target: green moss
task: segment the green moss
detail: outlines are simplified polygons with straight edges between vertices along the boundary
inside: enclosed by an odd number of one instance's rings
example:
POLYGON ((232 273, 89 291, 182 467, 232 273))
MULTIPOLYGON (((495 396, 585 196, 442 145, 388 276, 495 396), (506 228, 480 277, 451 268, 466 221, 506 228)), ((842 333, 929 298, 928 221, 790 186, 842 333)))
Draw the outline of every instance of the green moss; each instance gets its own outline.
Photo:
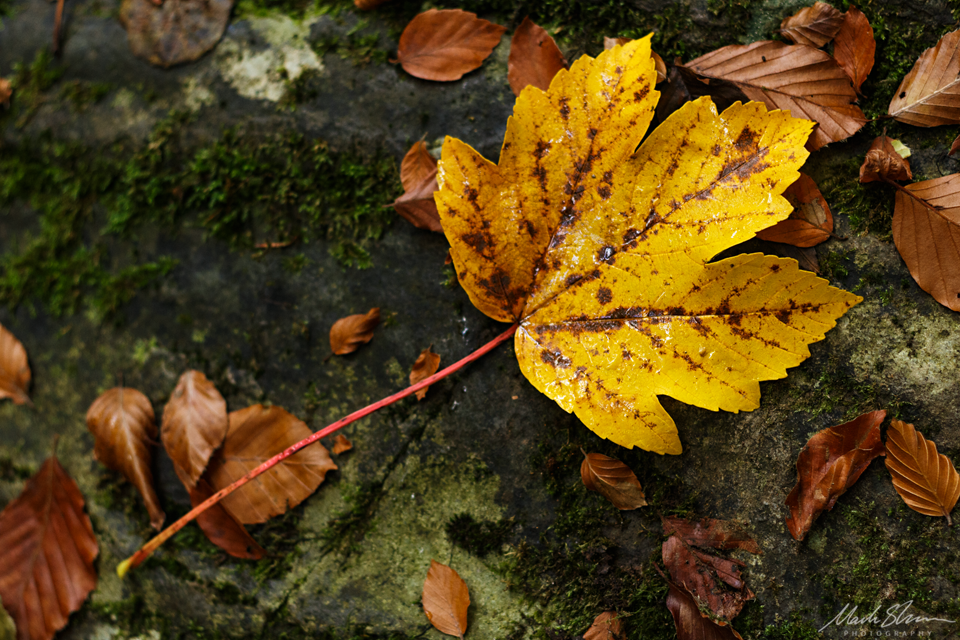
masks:
POLYGON ((18 128, 25 126, 33 116, 36 111, 46 100, 45 92, 55 84, 63 74, 63 69, 54 65, 54 58, 48 49, 41 49, 28 65, 21 63, 14 63, 12 71, 11 86, 13 90, 13 97, 11 101, 11 108, 7 114, 0 112, 0 125, 8 118, 14 118, 18 128))
POLYGON ((446 532, 448 537, 454 544, 479 557, 485 557, 491 553, 498 552, 506 542, 515 525, 512 520, 508 519, 497 521, 477 521, 470 514, 462 513, 451 519, 446 526, 446 532))
POLYGON ((371 63, 380 64, 385 64, 390 56, 390 52, 380 46, 380 35, 375 33, 362 34, 361 31, 367 27, 367 20, 361 20, 342 36, 328 36, 320 38, 311 42, 311 47, 321 57, 328 54, 336 54, 342 59, 350 61, 354 66, 363 66, 371 63))
POLYGON ((89 106, 98 102, 112 90, 113 86, 111 83, 94 83, 75 80, 66 83, 62 85, 60 93, 60 99, 70 104, 71 108, 77 112, 82 111, 89 106))
POLYGON ((791 616, 790 621, 781 624, 771 625, 765 628, 759 637, 763 640, 817 640, 825 638, 810 621, 801 617, 799 613, 794 612, 791 616))

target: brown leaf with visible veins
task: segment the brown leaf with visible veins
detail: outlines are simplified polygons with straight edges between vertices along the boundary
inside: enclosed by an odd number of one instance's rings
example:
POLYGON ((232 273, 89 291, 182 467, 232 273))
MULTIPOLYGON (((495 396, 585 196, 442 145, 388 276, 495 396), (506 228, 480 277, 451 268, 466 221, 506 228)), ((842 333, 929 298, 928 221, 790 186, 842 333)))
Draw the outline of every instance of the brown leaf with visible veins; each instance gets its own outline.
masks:
POLYGON ((903 80, 888 108, 888 113, 898 121, 917 126, 926 127, 960 123, 960 31, 954 31, 943 36, 937 44, 924 52, 903 80))
POLYGON ((642 488, 634 472, 625 464, 617 459, 596 453, 584 454, 584 459, 581 465, 581 479, 586 489, 599 493, 616 507, 621 510, 632 510, 647 505, 642 488))
MULTIPOLYGON (((205 476, 215 491, 226 487, 262 463, 312 434, 311 430, 301 421, 280 407, 275 406, 267 407, 257 404, 229 414, 229 428, 223 445, 211 459, 205 476)), ((224 498, 221 503, 241 524, 254 524, 261 523, 294 507, 311 495, 323 481, 327 472, 337 469, 326 448, 319 443, 314 443, 287 458, 224 498)))
POLYGON ((873 142, 860 169, 860 183, 865 183, 884 180, 902 181, 909 180, 913 178, 909 162, 897 152, 889 137, 883 135, 876 138, 873 142))
POLYGON ((861 86, 868 76, 874 65, 876 45, 873 29, 865 15, 855 7, 851 5, 846 12, 841 26, 834 39, 834 58, 852 81, 855 90, 859 92, 861 86))
POLYGON ((437 167, 437 160, 430 154, 424 141, 420 140, 412 145, 401 162, 400 177, 405 192, 414 191, 424 180, 435 178, 437 167))
POLYGON ((895 244, 911 275, 921 288, 943 305, 955 311, 960 311, 960 173, 911 184, 897 191, 893 225, 893 236, 895 244))
MULTIPOLYGON (((221 503, 217 503, 197 516, 197 523, 209 540, 232 556, 240 558, 257 560, 263 558, 267 552, 256 542, 245 528, 221 503)), ((214 494, 214 490, 205 479, 200 478, 193 488, 188 489, 192 507, 196 507, 214 494)))
POLYGON ((336 455, 352 450, 353 446, 352 442, 342 434, 337 434, 334 444, 331 451, 336 455))
POLYGON ((199 371, 189 370, 181 376, 163 412, 161 439, 179 478, 188 490, 193 488, 203 473, 212 454, 224 441, 228 424, 226 402, 213 384, 199 371))
POLYGON ((372 308, 368 313, 351 315, 340 319, 335 322, 330 331, 330 344, 332 353, 336 355, 344 355, 356 351, 360 345, 368 343, 372 340, 374 328, 379 324, 380 318, 379 308, 372 308))
POLYGON ((430 622, 435 628, 445 634, 463 638, 467 628, 467 615, 470 602, 468 587, 457 572, 449 567, 431 560, 431 565, 423 585, 422 600, 424 611, 430 622))
POLYGON ((92 403, 86 415, 86 425, 95 438, 94 457, 109 469, 120 472, 138 489, 148 510, 152 527, 161 530, 165 515, 161 508, 154 488, 151 468, 152 458, 150 447, 156 443, 157 433, 152 405, 144 394, 133 388, 116 387, 105 392, 92 403))
POLYGON ((886 415, 884 409, 864 414, 849 422, 822 430, 811 437, 799 454, 796 465, 799 480, 785 501, 790 511, 786 523, 791 534, 798 542, 803 539, 820 513, 832 509, 838 498, 856 482, 874 458, 884 455, 884 448, 880 436, 880 426, 886 415))
POLYGON ((0 600, 15 622, 19 640, 50 640, 58 630, 66 625, 70 613, 77 611, 98 582, 94 563, 99 547, 89 518, 84 512, 84 500, 77 485, 53 455, 43 463, 39 471, 28 480, 22 493, 0 512, 0 600))
MULTIPOLYGON (((409 379, 410 385, 414 385, 436 373, 439 367, 440 359, 440 355, 432 352, 430 346, 422 351, 415 362, 409 375, 409 379)), ((429 388, 429 386, 419 390, 415 394, 418 400, 422 400, 425 396, 429 388)))
POLYGON ((737 616, 746 602, 754 598, 754 594, 744 583, 740 575, 740 570, 745 564, 740 561, 707 554, 696 550, 686 543, 678 535, 672 535, 664 543, 662 549, 662 558, 673 582, 688 592, 694 599, 699 607, 709 610, 718 623, 728 623, 737 616))
POLYGON ((833 58, 824 52, 804 45, 787 45, 781 42, 761 41, 748 45, 730 45, 702 56, 684 65, 704 77, 730 81, 739 87, 749 99, 763 102, 771 109, 789 110, 794 117, 806 118, 819 124, 810 138, 807 146, 815 151, 827 144, 845 139, 857 132, 866 123, 866 118, 858 106, 854 105, 856 95, 846 74, 833 58))
POLYGON ((699 609, 695 600, 680 587, 668 581, 669 589, 666 601, 666 605, 674 620, 677 632, 677 640, 742 640, 741 636, 729 625, 721 626, 702 614, 699 609))
POLYGON ((0 325, 0 399, 9 398, 16 404, 32 404, 27 393, 31 380, 31 373, 26 352, 21 342, 6 328, 0 325))
POLYGON ((457 9, 445 10, 431 9, 416 16, 406 27, 400 37, 397 58, 406 72, 421 79, 439 81, 451 81, 459 79, 466 73, 478 68, 497 45, 506 28, 479 18, 475 14, 457 9))
POLYGON ((734 522, 708 518, 704 518, 698 521, 691 521, 678 517, 665 517, 663 521, 664 535, 676 534, 689 544, 702 547, 708 547, 725 550, 738 549, 755 554, 762 554, 758 545, 740 525, 734 522))
POLYGON ((819 48, 829 43, 840 30, 844 20, 844 14, 830 5, 818 1, 812 6, 802 8, 794 15, 782 20, 780 33, 796 44, 819 48))
POLYGON ((950 514, 960 497, 960 475, 951 461, 944 454, 939 454, 935 443, 924 438, 912 425, 895 419, 887 433, 886 449, 888 454, 885 462, 896 490, 907 506, 921 514, 946 517, 948 525, 952 525, 950 514))
POLYGON ((166 68, 178 64, 195 60, 213 48, 221 38, 227 24, 234 0, 172 0, 159 5, 149 0, 123 0, 120 11, 120 18, 127 31, 130 49, 137 56, 145 59, 152 64, 166 68))
POLYGON ((531 85, 546 91, 552 79, 559 70, 566 68, 566 60, 554 40, 544 29, 532 22, 528 15, 516 30, 511 40, 508 64, 508 81, 515 96, 519 96, 524 87, 531 85))
POLYGON ((598 615, 594 620, 589 628, 583 635, 583 640, 625 640, 622 628, 622 622, 618 613, 613 611, 607 611, 598 615))
POLYGON ((808 175, 801 173, 799 179, 787 188, 783 195, 795 208, 788 219, 779 222, 772 227, 758 231, 757 237, 770 241, 784 243, 804 248, 814 246, 830 238, 833 230, 833 220, 828 204, 814 181, 808 175))
POLYGON ((437 161, 429 152, 424 141, 418 141, 408 151, 401 164, 401 181, 406 192, 394 201, 393 206, 399 215, 418 228, 436 232, 443 232, 433 195, 438 188, 436 177, 437 173, 437 161))

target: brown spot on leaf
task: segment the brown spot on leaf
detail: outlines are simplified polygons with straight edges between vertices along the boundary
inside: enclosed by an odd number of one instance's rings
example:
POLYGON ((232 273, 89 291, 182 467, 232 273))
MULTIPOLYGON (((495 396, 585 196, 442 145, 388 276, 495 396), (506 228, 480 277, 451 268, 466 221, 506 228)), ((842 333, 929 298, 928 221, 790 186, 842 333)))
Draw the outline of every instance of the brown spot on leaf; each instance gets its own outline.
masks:
POLYGON ((612 301, 613 297, 612 292, 609 288, 605 287, 601 287, 598 291, 596 295, 597 300, 602 304, 605 305, 612 301))

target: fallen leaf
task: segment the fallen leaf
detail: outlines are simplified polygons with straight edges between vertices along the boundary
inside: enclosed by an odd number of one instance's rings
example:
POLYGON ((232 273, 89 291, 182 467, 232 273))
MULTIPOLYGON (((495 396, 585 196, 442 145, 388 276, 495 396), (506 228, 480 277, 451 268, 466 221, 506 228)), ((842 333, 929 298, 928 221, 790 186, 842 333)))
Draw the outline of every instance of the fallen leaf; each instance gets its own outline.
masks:
POLYGON ((735 84, 752 100, 762 101, 771 109, 789 110, 794 117, 803 117, 818 123, 808 145, 813 150, 850 137, 866 123, 866 118, 858 106, 854 105, 856 95, 846 74, 833 58, 824 52, 804 45, 787 45, 781 42, 762 41, 747 45, 730 45, 702 56, 684 65, 701 76, 731 81, 735 84))
POLYGON ((745 564, 737 560, 725 558, 701 552, 693 548, 676 535, 672 535, 664 543, 662 549, 662 558, 672 581, 692 596, 699 608, 707 610, 716 622, 728 624, 737 616, 747 601, 754 598, 753 592, 747 588, 740 575, 740 570, 745 564))
POLYGON ((521 94, 508 123, 499 165, 489 162, 462 141, 447 137, 440 162, 438 207, 460 282, 477 308, 495 320, 519 323, 514 343, 520 368, 529 381, 601 436, 628 447, 637 446, 661 453, 681 453, 675 425, 656 397, 663 394, 710 410, 751 410, 759 405, 759 380, 780 378, 809 355, 807 344, 821 339, 837 318, 861 299, 797 269, 796 262, 753 254, 707 263, 715 255, 790 215, 791 205, 779 195, 796 179, 807 154, 803 146, 812 124, 756 103, 734 105, 719 116, 709 100, 701 98, 682 107, 644 140, 657 98, 648 37, 605 52, 595 60, 585 56, 558 74, 547 93, 532 89, 521 94))
POLYGON ((894 141, 884 135, 875 138, 860 169, 859 183, 866 183, 876 181, 905 181, 913 178, 909 161, 902 157, 894 145, 894 141))
POLYGON ((886 411, 880 410, 861 415, 849 422, 822 430, 810 438, 800 453, 796 462, 798 481, 785 502, 790 512, 786 520, 787 527, 795 540, 802 541, 814 522, 823 511, 831 510, 839 497, 853 485, 876 457, 885 455, 880 436, 880 426, 886 416, 886 411))
POLYGON ((9 398, 16 404, 32 404, 28 395, 31 378, 31 373, 25 348, 19 340, 6 328, 0 325, 0 399, 9 398))
POLYGON ((222 445, 228 426, 226 402, 213 384, 199 371, 189 370, 181 376, 164 409, 161 430, 161 439, 166 450, 173 463, 175 472, 188 490, 193 488, 203 473, 213 452, 222 445))
POLYGON ((944 454, 938 454, 935 442, 926 439, 912 425, 895 419, 887 433, 886 448, 888 455, 885 461, 892 478, 895 489, 908 507, 924 515, 946 517, 948 525, 952 525, 950 514, 960 497, 960 475, 951 461, 944 454))
POLYGON ((625 636, 623 636, 622 622, 618 613, 613 611, 607 611, 598 615, 594 620, 589 628, 583 635, 583 640, 625 640, 625 636))
POLYGON ((780 30, 782 35, 796 44, 820 48, 830 42, 839 32, 844 21, 844 14, 830 5, 817 1, 814 5, 800 9, 796 14, 787 18, 782 21, 780 30))
POLYGON ((50 457, 27 482, 23 492, 0 512, 0 598, 16 624, 19 640, 50 640, 58 630, 66 625, 70 613, 78 610, 98 581, 93 562, 98 554, 98 546, 89 517, 84 512, 84 500, 80 490, 55 457, 50 457))
POLYGON ((372 308, 368 313, 351 315, 340 319, 335 322, 330 331, 330 344, 332 353, 336 355, 344 355, 356 351, 360 345, 368 343, 372 340, 374 328, 379 324, 380 318, 379 308, 372 308))
MULTIPOLYGON (((436 373, 439 367, 440 359, 439 355, 431 351, 431 346, 421 352, 414 364, 410 373, 409 378, 410 385, 414 385, 431 376, 436 373)), ((416 394, 418 401, 425 397, 429 386, 417 391, 416 394)))
POLYGON ((841 26, 834 39, 834 58, 852 81, 854 89, 859 92, 861 86, 868 76, 874 65, 876 45, 873 29, 865 15, 851 4, 846 12, 841 26))
POLYGON ((405 156, 401 164, 401 181, 406 192, 394 201, 393 206, 399 215, 418 228, 436 232, 442 232, 439 217, 433 195, 438 188, 436 180, 437 162, 429 152, 424 141, 419 141, 412 146, 405 156))
MULTIPOLYGON (((229 427, 223 445, 211 459, 205 476, 215 491, 223 489, 256 467, 313 433, 304 423, 282 408, 275 406, 268 407, 258 404, 229 414, 229 427)), ((284 513, 311 495, 324 480, 327 472, 337 469, 326 448, 319 443, 315 443, 285 459, 223 499, 221 504, 242 524, 257 524, 284 513)))
POLYGON ((759 546, 738 523, 710 518, 704 518, 698 521, 690 521, 681 517, 664 517, 663 530, 665 535, 677 535, 690 545, 720 549, 724 550, 737 549, 743 550, 753 554, 762 554, 759 546))
POLYGON ((467 615, 470 602, 468 587, 457 572, 449 567, 432 560, 423 586, 422 601, 425 614, 432 625, 438 630, 445 634, 458 637, 462 639, 467 629, 467 615))
POLYGON ((813 179, 801 172, 800 178, 789 187, 783 195, 795 208, 788 219, 779 222, 772 227, 759 231, 756 236, 764 240, 789 244, 799 247, 812 247, 829 239, 833 231, 833 220, 828 204, 813 179))
POLYGON ((655 63, 656 77, 656 83, 658 84, 667 79, 667 69, 664 60, 655 52, 651 52, 653 58, 655 63))
POLYGON ((406 27, 400 37, 397 58, 406 72, 420 79, 440 81, 451 81, 459 79, 466 73, 478 68, 497 45, 506 28, 479 18, 475 14, 457 9, 445 10, 431 9, 416 16, 406 27))
POLYGON ((166 68, 178 64, 195 60, 213 48, 221 38, 228 22, 234 0, 176 0, 164 2, 159 6, 149 0, 123 0, 120 10, 120 18, 127 31, 129 47, 134 55, 145 59, 152 64, 166 68))
POLYGON ((0 105, 8 106, 10 102, 12 95, 12 88, 11 84, 8 80, 4 78, 0 78, 0 105))
POLYGON ((948 155, 952 155, 956 154, 959 149, 960 151, 960 136, 958 136, 953 142, 949 151, 948 155))
POLYGON ((332 452, 336 455, 352 450, 353 446, 352 442, 346 438, 343 434, 337 434, 335 438, 335 442, 332 448, 332 452))
MULTIPOLYGON (((237 558, 257 560, 263 558, 267 552, 257 543, 245 528, 221 503, 217 503, 197 516, 197 522, 201 529, 209 540, 232 556, 237 558)), ((194 488, 188 488, 192 507, 196 507, 214 494, 214 490, 205 479, 201 478, 195 483, 194 488)))
POLYGON ((585 487, 589 490, 599 493, 616 507, 621 510, 632 510, 647 505, 642 488, 634 472, 625 464, 617 459, 596 453, 584 454, 584 459, 581 465, 581 479, 585 487))
POLYGON ((157 530, 161 530, 165 515, 161 508, 153 485, 151 448, 156 442, 158 433, 154 420, 154 411, 148 398, 137 389, 117 387, 105 392, 92 403, 86 415, 86 425, 95 438, 94 457, 109 469, 120 472, 137 488, 147 508, 152 526, 157 530))
POLYGON ((566 67, 566 61, 552 37, 542 28, 531 21, 529 17, 525 18, 512 36, 508 62, 508 80, 514 95, 518 96, 525 86, 532 85, 544 91, 548 88, 552 79, 559 70, 566 67))
POLYGON ((665 121, 667 117, 688 102, 703 96, 709 96, 719 110, 723 111, 731 106, 736 102, 744 102, 748 100, 744 93, 734 84, 723 80, 699 78, 696 73, 684 67, 674 65, 667 72, 668 81, 660 86, 661 96, 656 108, 657 121, 661 123, 665 121))
POLYGON ((437 167, 437 160, 430 154, 424 141, 420 140, 411 146, 401 162, 400 177, 403 188, 407 192, 415 190, 424 180, 435 178, 437 167))
POLYGON ((960 173, 911 184, 897 190, 893 223, 893 236, 895 244, 911 275, 921 288, 943 305, 955 311, 960 311, 960 173))
POLYGON ((935 46, 924 52, 903 80, 888 108, 888 113, 898 121, 917 126, 926 127, 960 123, 960 31, 953 31, 942 37, 935 46))
POLYGON ((729 625, 720 626, 701 613, 695 600, 680 587, 668 581, 669 589, 666 601, 666 605, 674 620, 677 633, 677 640, 742 640, 741 636, 729 625))

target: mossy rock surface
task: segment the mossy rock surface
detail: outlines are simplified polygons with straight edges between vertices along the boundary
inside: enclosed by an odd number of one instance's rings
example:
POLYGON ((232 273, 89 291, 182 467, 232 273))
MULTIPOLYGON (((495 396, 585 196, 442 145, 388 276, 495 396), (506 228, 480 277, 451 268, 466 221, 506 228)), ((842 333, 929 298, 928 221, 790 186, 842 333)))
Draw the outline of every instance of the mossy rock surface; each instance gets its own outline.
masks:
MULTIPOLYGON (((235 410, 256 402, 282 405, 315 429, 405 386, 410 366, 428 344, 448 365, 505 330, 476 311, 444 262, 448 244, 441 236, 413 229, 382 206, 399 194, 398 159, 421 135, 434 148, 449 134, 496 158, 514 99, 505 78, 510 31, 482 68, 456 83, 420 82, 389 63, 404 24, 426 5, 397 0, 362 15, 340 0, 243 0, 221 44, 200 61, 166 70, 153 68, 129 54, 114 0, 69 2, 62 58, 47 55, 54 7, 37 0, 0 0, 0 76, 18 78, 14 104, 0 115, 0 319, 27 347, 33 372, 33 409, 0 404, 0 507, 16 497, 60 433, 58 455, 80 486, 101 545, 99 587, 58 638, 388 639, 438 638, 418 603, 431 558, 455 567, 471 586, 470 638, 573 640, 601 610, 624 611, 629 638, 674 638, 664 584, 653 567, 660 559, 660 514, 737 519, 757 538, 764 555, 738 555, 755 598, 733 624, 748 639, 840 638, 845 629, 820 629, 848 603, 865 612, 913 601, 913 614, 960 620, 960 546, 955 529, 904 508, 878 460, 799 545, 786 533, 784 500, 795 481, 795 458, 810 434, 879 407, 917 427, 954 461, 960 461, 960 319, 917 288, 891 241, 892 189, 855 180, 862 156, 884 126, 914 150, 911 161, 918 180, 959 171, 946 153, 956 128, 919 129, 884 121, 812 155, 807 167, 833 207, 839 237, 816 248, 825 278, 865 297, 786 379, 763 384, 761 408, 746 414, 713 413, 664 399, 685 444, 680 457, 623 450, 598 438, 525 381, 508 344, 432 387, 423 402, 410 398, 345 428, 355 449, 336 458, 339 469, 300 507, 251 531, 270 554, 259 562, 234 561, 190 526, 123 581, 114 567, 153 534, 135 489, 94 461, 84 412, 99 392, 121 383, 144 391, 159 415, 182 370, 202 369, 235 410), (636 470, 651 506, 621 513, 579 484, 580 447, 620 458, 636 470), (327 330, 337 318, 379 306, 383 320, 372 342, 351 355, 328 359, 327 330)), ((599 52, 604 35, 636 36, 655 30, 654 46, 666 58, 690 59, 720 46, 772 37, 781 19, 806 3, 780 0, 584 0, 445 2, 430 6, 464 8, 513 28, 527 15, 552 30, 568 57, 599 52)), ((878 32, 878 63, 863 90, 865 111, 877 117, 918 55, 957 25, 957 3, 869 0, 861 6, 878 32)), ((189 500, 162 450, 156 460, 157 489, 170 521, 189 510, 189 500)), ((958 625, 928 622, 895 627, 955 639, 958 625)))

